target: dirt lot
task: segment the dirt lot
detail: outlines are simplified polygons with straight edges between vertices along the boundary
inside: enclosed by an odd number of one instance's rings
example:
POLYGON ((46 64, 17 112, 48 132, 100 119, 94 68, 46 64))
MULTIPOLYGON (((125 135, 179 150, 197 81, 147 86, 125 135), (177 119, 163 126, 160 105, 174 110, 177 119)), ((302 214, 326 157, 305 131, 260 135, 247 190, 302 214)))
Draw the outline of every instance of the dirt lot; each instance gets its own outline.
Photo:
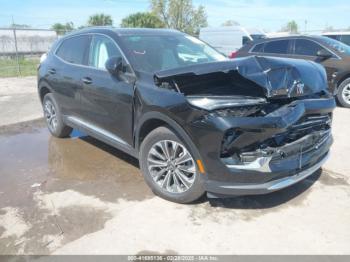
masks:
POLYGON ((269 195, 217 200, 204 199, 192 205, 182 205, 171 203, 154 196, 144 183, 136 160, 108 146, 75 131, 70 139, 57 139, 50 136, 42 119, 13 125, 8 124, 42 117, 40 105, 36 91, 34 78, 0 80, 0 184, 0 254, 148 254, 152 253, 181 254, 350 254, 350 168, 347 164, 350 148, 347 129, 350 125, 350 110, 339 108, 335 111, 334 126, 335 143, 332 150, 332 156, 323 169, 295 186, 269 195))

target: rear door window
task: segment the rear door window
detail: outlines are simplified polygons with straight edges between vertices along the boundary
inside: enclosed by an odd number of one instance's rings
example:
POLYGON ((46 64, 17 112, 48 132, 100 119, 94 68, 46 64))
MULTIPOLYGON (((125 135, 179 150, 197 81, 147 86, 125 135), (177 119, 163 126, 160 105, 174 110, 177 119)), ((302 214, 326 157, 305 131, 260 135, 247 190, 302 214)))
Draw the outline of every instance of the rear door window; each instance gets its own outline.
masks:
POLYGON ((265 43, 264 49, 264 53, 281 54, 288 54, 289 46, 289 40, 278 40, 276 41, 272 41, 265 43))
POLYGON ((64 40, 58 49, 56 53, 56 55, 65 61, 73 64, 82 65, 86 64, 85 61, 85 56, 89 40, 89 36, 83 35, 81 36, 75 36, 64 40))
POLYGON ((312 56, 317 56, 317 52, 324 49, 322 46, 313 41, 308 40, 304 39, 296 39, 295 42, 295 49, 294 53, 297 55, 312 56))

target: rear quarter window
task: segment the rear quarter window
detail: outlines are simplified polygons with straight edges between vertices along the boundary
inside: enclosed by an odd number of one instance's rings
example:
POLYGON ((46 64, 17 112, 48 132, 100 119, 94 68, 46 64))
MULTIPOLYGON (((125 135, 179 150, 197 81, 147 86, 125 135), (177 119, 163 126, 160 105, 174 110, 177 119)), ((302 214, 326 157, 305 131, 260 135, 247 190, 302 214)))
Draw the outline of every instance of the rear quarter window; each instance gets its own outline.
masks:
POLYGON ((88 41, 89 40, 88 36, 74 36, 63 41, 56 52, 56 55, 65 61, 70 63, 83 65, 85 59, 84 59, 87 47, 88 41))

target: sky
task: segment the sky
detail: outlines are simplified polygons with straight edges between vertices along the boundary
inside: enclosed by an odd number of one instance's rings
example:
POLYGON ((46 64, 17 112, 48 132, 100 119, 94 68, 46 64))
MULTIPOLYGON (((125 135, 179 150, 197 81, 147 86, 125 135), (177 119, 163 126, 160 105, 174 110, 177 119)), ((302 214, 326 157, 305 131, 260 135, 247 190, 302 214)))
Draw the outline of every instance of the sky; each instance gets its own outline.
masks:
MULTIPOLYGON (((350 27, 350 0, 335 0, 331 1, 315 0, 310 0, 306 1, 300 0, 193 0, 194 6, 203 5, 207 13, 209 26, 220 26, 225 20, 234 20, 246 27, 256 27, 271 32, 278 30, 290 20, 295 20, 299 25, 301 31, 305 30, 305 26, 308 31, 321 30, 328 26, 332 26, 339 29, 350 27)), ((52 24, 59 22, 63 23, 68 22, 73 22, 75 26, 84 25, 90 15, 103 12, 112 16, 115 26, 119 26, 121 19, 132 13, 149 10, 150 5, 148 0, 61 0, 57 1, 45 0, 0 0, 0 27, 4 27, 12 24, 12 16, 16 24, 27 24, 34 28, 50 28, 52 24)))

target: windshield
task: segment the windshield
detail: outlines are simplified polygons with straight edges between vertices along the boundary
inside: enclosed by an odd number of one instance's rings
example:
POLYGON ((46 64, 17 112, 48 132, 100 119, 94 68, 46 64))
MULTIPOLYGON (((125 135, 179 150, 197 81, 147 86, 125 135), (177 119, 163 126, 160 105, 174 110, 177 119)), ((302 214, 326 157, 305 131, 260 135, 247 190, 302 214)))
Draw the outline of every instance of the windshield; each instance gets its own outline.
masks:
POLYGON ((341 42, 328 37, 321 37, 321 40, 327 45, 331 47, 341 53, 345 54, 350 55, 350 46, 347 45, 341 42))
POLYGON ((129 55, 132 56, 133 65, 136 70, 152 73, 162 70, 177 68, 190 65, 218 61, 222 61, 227 59, 225 56, 193 36, 183 35, 178 35, 142 35, 122 36, 122 41, 129 55))

